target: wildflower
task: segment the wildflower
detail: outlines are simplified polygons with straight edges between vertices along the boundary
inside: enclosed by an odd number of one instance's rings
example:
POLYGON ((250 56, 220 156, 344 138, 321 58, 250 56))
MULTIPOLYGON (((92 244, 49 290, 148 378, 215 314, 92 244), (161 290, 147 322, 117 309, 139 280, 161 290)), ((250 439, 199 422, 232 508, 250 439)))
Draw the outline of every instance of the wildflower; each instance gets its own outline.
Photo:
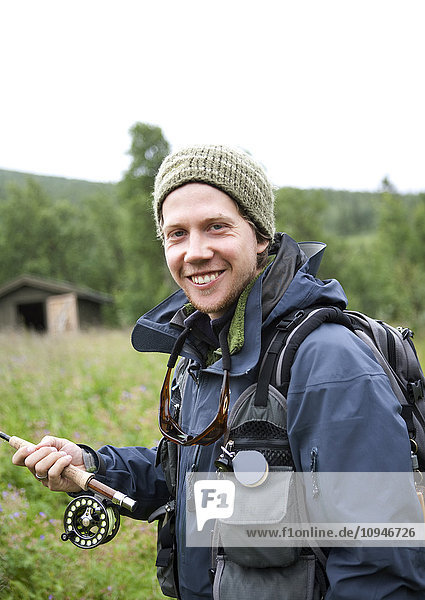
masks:
POLYGON ((41 516, 43 518, 47 517, 46 516, 46 514, 42 511, 39 512, 39 516, 41 516))
POLYGON ((46 539, 45 538, 45 535, 43 534, 41 534, 39 539, 42 540, 46 539))

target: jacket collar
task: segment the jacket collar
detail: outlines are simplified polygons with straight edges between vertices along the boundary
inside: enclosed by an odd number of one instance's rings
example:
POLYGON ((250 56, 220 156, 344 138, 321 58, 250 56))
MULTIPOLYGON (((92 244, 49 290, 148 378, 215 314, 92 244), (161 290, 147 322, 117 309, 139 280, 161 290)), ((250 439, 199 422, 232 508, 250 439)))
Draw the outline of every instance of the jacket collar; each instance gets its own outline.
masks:
MULTIPOLYGON (((244 345, 241 351, 232 356, 231 375, 236 376, 245 374, 256 366, 260 357, 262 329, 292 310, 321 302, 345 304, 345 296, 339 284, 334 279, 323 282, 314 278, 326 244, 316 242, 299 244, 285 234, 278 234, 272 249, 276 254, 276 258, 260 277, 255 281, 246 303, 244 325, 244 345)), ((186 296, 179 290, 139 319, 132 333, 132 342, 135 350, 170 353, 177 337, 182 328, 187 315, 182 308, 187 302, 186 296)), ((206 343, 192 338, 187 340, 181 352, 182 356, 202 362, 206 343)), ((222 373, 221 359, 207 369, 213 372, 222 373)))

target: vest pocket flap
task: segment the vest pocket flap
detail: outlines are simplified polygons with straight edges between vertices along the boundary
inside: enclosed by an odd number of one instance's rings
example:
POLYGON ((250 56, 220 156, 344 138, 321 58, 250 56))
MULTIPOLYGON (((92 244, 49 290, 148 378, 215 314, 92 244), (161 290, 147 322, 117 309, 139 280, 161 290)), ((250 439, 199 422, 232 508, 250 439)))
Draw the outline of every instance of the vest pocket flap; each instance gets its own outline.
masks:
POLYGON ((295 479, 293 471, 275 468, 267 477, 264 482, 256 487, 247 487, 235 482, 235 500, 233 514, 228 518, 220 521, 222 527, 228 525, 271 525, 286 522, 296 522, 297 506, 295 486, 295 479))

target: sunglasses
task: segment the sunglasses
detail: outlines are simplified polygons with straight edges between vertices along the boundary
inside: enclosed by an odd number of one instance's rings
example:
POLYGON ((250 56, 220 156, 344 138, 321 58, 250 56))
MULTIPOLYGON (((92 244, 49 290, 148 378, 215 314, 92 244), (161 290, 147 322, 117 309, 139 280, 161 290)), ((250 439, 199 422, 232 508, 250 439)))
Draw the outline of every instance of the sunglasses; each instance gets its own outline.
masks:
POLYGON ((204 446, 209 445, 217 441, 225 432, 227 425, 227 420, 230 396, 229 385, 229 373, 228 368, 224 370, 219 402, 219 408, 216 416, 202 433, 194 436, 188 434, 183 431, 177 421, 172 418, 170 409, 171 395, 170 391, 171 375, 174 367, 168 366, 167 371, 161 391, 160 399, 159 418, 159 428, 164 437, 173 442, 182 446, 188 446, 197 444, 204 446))

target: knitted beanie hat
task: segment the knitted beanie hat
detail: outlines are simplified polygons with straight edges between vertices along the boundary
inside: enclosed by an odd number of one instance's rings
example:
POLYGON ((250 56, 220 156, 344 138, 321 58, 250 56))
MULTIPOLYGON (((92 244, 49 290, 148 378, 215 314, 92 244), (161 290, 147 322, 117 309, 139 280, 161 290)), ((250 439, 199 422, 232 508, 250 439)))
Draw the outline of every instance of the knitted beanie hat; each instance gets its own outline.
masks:
POLYGON ((155 180, 153 206, 158 234, 161 238, 160 220, 162 204, 168 194, 182 185, 193 182, 205 183, 220 189, 231 197, 265 237, 273 239, 275 231, 274 216, 274 197, 272 187, 262 167, 258 164, 246 153, 229 147, 218 145, 201 145, 188 147, 171 154, 165 158, 159 170, 155 180))

